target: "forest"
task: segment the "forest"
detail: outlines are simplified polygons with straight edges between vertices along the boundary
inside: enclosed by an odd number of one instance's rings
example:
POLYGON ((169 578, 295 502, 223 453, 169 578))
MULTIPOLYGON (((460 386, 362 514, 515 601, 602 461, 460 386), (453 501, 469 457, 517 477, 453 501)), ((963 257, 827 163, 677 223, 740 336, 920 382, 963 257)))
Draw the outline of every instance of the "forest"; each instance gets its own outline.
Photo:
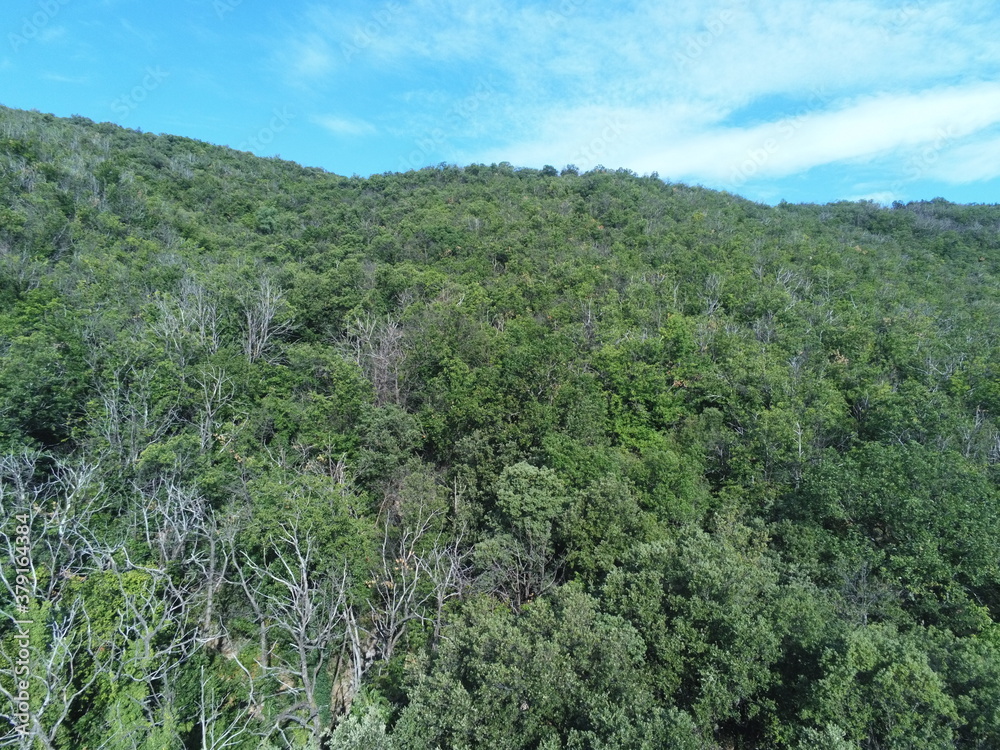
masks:
POLYGON ((774 206, 626 170, 444 164, 407 173, 349 177, 174 136, 0 106, 0 746, 46 750, 462 750, 1000 749, 1000 207, 931 200, 882 206, 869 202, 774 206))

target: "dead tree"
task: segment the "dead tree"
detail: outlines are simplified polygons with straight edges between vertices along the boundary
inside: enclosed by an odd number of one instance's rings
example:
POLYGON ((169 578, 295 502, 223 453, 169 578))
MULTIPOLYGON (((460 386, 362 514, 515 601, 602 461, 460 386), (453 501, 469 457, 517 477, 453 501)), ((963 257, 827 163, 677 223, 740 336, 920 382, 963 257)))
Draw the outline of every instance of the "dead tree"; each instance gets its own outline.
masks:
POLYGON ((446 506, 435 507, 434 499, 426 494, 427 487, 411 484, 406 492, 407 500, 398 517, 387 510, 382 517, 382 541, 379 561, 368 582, 372 594, 368 602, 370 635, 383 662, 391 659, 409 624, 415 622, 432 624, 435 642, 439 636, 445 603, 465 593, 472 581, 471 552, 461 550, 461 536, 449 540, 440 527, 446 506))
POLYGON ((101 407, 96 414, 91 415, 92 429, 103 439, 111 453, 120 457, 120 461, 127 465, 135 465, 145 449, 164 438, 179 422, 179 409, 175 403, 166 406, 155 404, 153 396, 153 372, 134 365, 118 367, 98 382, 96 388, 101 407))
POLYGON ((13 714, 6 714, 7 708, 18 704, 18 681, 28 682, 26 693, 31 696, 32 707, 29 713, 24 747, 38 747, 54 750, 57 736, 80 707, 80 702, 102 675, 99 669, 81 669, 80 665, 92 660, 95 651, 89 619, 81 601, 76 600, 63 607, 42 626, 28 631, 29 639, 17 642, 17 649, 0 648, 0 696, 4 705, 0 718, 7 718, 13 725, 17 723, 13 714), (30 665, 27 674, 22 672, 23 664, 30 665), (21 647, 28 656, 22 659, 21 647))
MULTIPOLYGON (((343 643, 347 643, 354 654, 352 670, 359 670, 360 632, 349 599, 350 580, 346 565, 337 571, 317 571, 315 541, 293 521, 289 526, 283 524, 265 546, 266 563, 257 561, 244 553, 235 567, 236 577, 251 603, 260 628, 271 633, 269 655, 262 653, 259 665, 263 673, 273 677, 279 686, 277 696, 284 705, 272 719, 265 736, 284 735, 288 723, 296 724, 309 732, 312 743, 318 743, 324 732, 320 711, 319 677, 329 666, 330 655, 343 643)), ((267 642, 262 640, 262 647, 269 648, 267 642)))
POLYGON ((401 384, 401 369, 406 357, 406 352, 403 329, 399 320, 392 317, 381 318, 371 315, 357 318, 349 328, 346 344, 347 353, 359 366, 373 386, 377 404, 381 406, 390 403, 401 405, 404 396, 401 384))
POLYGON ((198 387, 199 404, 198 425, 201 452, 207 452, 212 443, 219 414, 236 395, 236 389, 234 380, 223 368, 213 365, 208 365, 201 368, 195 377, 195 383, 198 387))
POLYGON ((189 277, 185 277, 181 283, 179 302, 181 309, 185 311, 189 329, 193 332, 200 347, 208 354, 216 354, 221 347, 220 318, 217 305, 212 296, 201 284, 189 277))
POLYGON ((166 576, 164 583, 174 598, 185 600, 190 613, 197 613, 199 639, 203 642, 218 642, 223 635, 221 625, 214 622, 216 597, 226 581, 226 574, 231 562, 232 546, 242 514, 226 513, 221 517, 210 509, 201 495, 167 479, 137 492, 139 501, 133 511, 134 520, 132 525, 142 536, 155 561, 154 571, 181 570, 181 575, 166 576))
MULTIPOLYGON (((57 598, 65 581, 89 569, 106 567, 113 553, 123 547, 124 539, 99 538, 95 531, 99 515, 111 508, 112 504, 99 477, 99 461, 70 463, 29 451, 0 456, 0 546, 4 548, 6 562, 16 559, 15 536, 10 530, 19 526, 28 527, 32 553, 26 556, 30 571, 31 599, 39 601, 51 601, 57 598), (39 568, 50 570, 50 575, 38 576, 39 568)), ((0 565, 0 583, 13 598, 16 587, 9 568, 0 565)))
POLYGON ((249 361, 254 362, 264 359, 269 355, 276 339, 291 329, 291 322, 288 305, 283 292, 277 284, 267 276, 262 275, 256 286, 245 290, 240 299, 242 311, 243 333, 243 350, 249 361))
POLYGON ((258 701, 255 692, 256 679, 237 658, 234 663, 244 672, 248 694, 246 701, 240 702, 230 693, 218 694, 213 683, 205 679, 204 665, 201 670, 201 680, 197 711, 197 721, 200 729, 202 750, 225 750, 233 747, 246 746, 247 738, 253 736, 252 712, 258 701), (237 704, 235 711, 232 704, 237 704))

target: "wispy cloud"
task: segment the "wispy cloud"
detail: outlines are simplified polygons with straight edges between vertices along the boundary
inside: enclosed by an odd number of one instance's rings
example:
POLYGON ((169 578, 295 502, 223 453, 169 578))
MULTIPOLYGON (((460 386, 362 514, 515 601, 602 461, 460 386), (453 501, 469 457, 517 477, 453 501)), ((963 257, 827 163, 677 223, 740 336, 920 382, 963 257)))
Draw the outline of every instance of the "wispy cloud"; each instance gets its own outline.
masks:
MULTIPOLYGON (((586 1, 415 0, 378 6, 354 6, 349 13, 312 5, 301 22, 310 32, 284 40, 288 68, 301 82, 335 78, 348 82, 419 70, 412 90, 386 97, 377 113, 394 137, 417 142, 438 133, 428 158, 444 157, 458 162, 503 160, 527 166, 574 163, 581 167, 620 166, 728 188, 802 173, 826 164, 883 165, 898 184, 938 173, 960 179, 963 154, 972 162, 978 139, 988 138, 1000 119, 1000 16, 987 0, 817 0, 771 0, 767 4, 744 0, 680 0, 668 6, 656 0, 615 3, 613 11, 586 1), (478 111, 462 117, 460 128, 450 116, 476 77, 492 80, 488 98, 477 99, 478 111), (921 156, 929 147, 936 156, 933 165, 921 156)), ((339 135, 357 134, 353 119, 339 116, 323 126, 339 135)), ((989 154, 968 175, 993 173, 989 154)))
POLYGON ((864 160, 921 149, 929 145, 960 142, 1000 122, 1000 84, 989 83, 930 90, 911 94, 889 94, 828 102, 822 92, 813 94, 814 105, 775 119, 743 126, 727 125, 731 113, 705 105, 673 103, 627 108, 582 106, 548 113, 538 124, 534 138, 487 151, 487 160, 495 160, 505 154, 507 160, 534 165, 544 158, 591 167, 601 163, 626 166, 639 171, 658 171, 673 177, 744 183, 752 177, 779 177, 846 160, 864 160))
POLYGON ((651 143, 641 144, 650 156, 630 155, 630 159, 661 164, 660 168, 684 176, 700 176, 726 180, 742 170, 743 176, 785 176, 821 165, 848 160, 861 160, 963 138, 1000 122, 1000 84, 981 84, 907 94, 899 94, 865 97, 845 105, 805 112, 754 126, 717 128, 703 122, 700 134, 690 133, 679 143, 653 148, 651 143))
POLYGON ((360 136, 372 134, 376 132, 376 128, 371 124, 360 119, 341 117, 333 115, 319 115, 311 118, 311 121, 319 125, 332 134, 339 136, 360 136))
MULTIPOLYGON (((342 8, 334 10, 324 5, 311 5, 291 26, 279 43, 275 60, 290 82, 298 86, 312 86, 329 82, 329 76, 339 69, 363 61, 395 59, 400 55, 427 55, 431 50, 419 44, 399 44, 396 36, 399 32, 398 26, 404 14, 404 7, 395 0, 386 0, 380 4, 366 5, 363 11, 350 12, 342 8)), ((406 29, 413 36, 408 38, 410 42, 416 42, 423 37, 423 28, 410 24, 406 29)))
POLYGON ((120 27, 129 35, 134 37, 140 41, 148 51, 156 50, 157 40, 156 34, 134 24, 124 17, 119 20, 120 27))
POLYGON ((273 56, 272 66, 291 87, 308 89, 322 83, 336 68, 336 56, 329 42, 319 33, 304 33, 284 40, 273 56))
MULTIPOLYGON (((566 74, 597 94, 601 107, 576 95, 546 99, 520 111, 520 123, 505 146, 486 149, 484 161, 503 159, 533 166, 561 161, 627 167, 737 189, 753 180, 783 177, 833 163, 870 163, 893 157, 894 180, 906 182, 932 172, 920 155, 929 147, 940 154, 939 173, 952 163, 945 152, 963 142, 970 161, 980 147, 972 141, 1000 121, 1000 85, 985 81, 1000 79, 1000 54, 992 41, 1000 31, 995 13, 983 18, 983 3, 913 2, 905 8, 872 0, 837 0, 809 5, 780 0, 766 10, 745 1, 693 9, 689 2, 667 12, 648 6, 637 8, 636 14, 600 28, 584 15, 566 20, 583 48, 559 62, 566 74), (582 55, 601 61, 598 73, 572 60, 582 55)), ((951 179, 974 179, 973 174, 996 176, 988 155, 971 170, 947 167, 951 179)))
POLYGON ((38 34, 39 41, 46 43, 50 43, 65 37, 66 33, 66 28, 62 26, 54 26, 52 27, 46 27, 41 29, 38 34))
POLYGON ((993 133, 990 137, 962 145, 950 150, 928 166, 927 171, 929 175, 953 184, 960 184, 1000 178, 1000 133, 993 133))
POLYGON ((43 79, 59 83, 64 83, 76 85, 80 85, 87 84, 90 79, 86 76, 69 76, 53 73, 44 73, 39 76, 43 79))
POLYGON ((315 34, 309 34, 295 45, 292 50, 293 58, 293 64, 292 71, 295 75, 308 78, 314 78, 328 74, 334 68, 334 58, 327 42, 315 34))

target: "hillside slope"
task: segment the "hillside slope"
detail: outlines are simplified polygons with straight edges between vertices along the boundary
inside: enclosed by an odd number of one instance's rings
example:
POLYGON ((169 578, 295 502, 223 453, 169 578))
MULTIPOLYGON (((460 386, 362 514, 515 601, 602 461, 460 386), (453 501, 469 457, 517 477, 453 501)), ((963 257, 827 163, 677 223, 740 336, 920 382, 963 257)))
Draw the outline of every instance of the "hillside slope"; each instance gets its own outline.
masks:
POLYGON ((181 138, 0 107, 0 512, 7 553, 0 562, 11 605, 0 625, 0 714, 41 748, 183 748, 987 748, 1000 746, 1000 348, 1000 207, 925 202, 882 208, 870 203, 762 206, 730 195, 618 171, 520 170, 503 163, 350 178, 181 138), (30 712, 17 711, 20 671, 27 660, 30 712))

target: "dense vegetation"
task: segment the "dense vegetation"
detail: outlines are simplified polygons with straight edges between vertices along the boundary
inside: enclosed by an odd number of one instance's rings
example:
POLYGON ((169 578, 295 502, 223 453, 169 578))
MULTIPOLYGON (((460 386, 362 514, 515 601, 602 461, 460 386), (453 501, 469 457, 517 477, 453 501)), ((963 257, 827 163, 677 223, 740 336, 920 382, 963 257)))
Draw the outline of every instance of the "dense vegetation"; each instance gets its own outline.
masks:
POLYGON ((0 514, 4 593, 28 608, 0 619, 0 694, 6 744, 37 748, 501 748, 1000 748, 1000 373, 1000 207, 925 202, 882 208, 870 203, 765 207, 730 195, 618 171, 471 165, 352 179, 181 138, 0 108, 0 514), (20 628, 30 635, 28 740, 14 734, 20 628), (30 596, 17 600, 16 539, 30 536, 30 596))

